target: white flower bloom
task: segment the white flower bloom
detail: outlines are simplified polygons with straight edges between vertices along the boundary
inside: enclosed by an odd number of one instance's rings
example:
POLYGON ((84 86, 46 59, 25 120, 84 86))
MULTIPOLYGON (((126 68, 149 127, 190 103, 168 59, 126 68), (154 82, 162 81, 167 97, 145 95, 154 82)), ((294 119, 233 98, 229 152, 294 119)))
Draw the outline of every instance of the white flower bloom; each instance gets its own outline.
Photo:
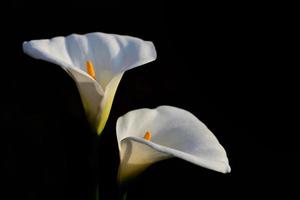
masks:
POLYGON ((152 61, 156 59, 156 52, 153 43, 133 37, 101 33, 97 32, 84 35, 73 34, 66 37, 57 37, 50 39, 34 40, 22 43, 24 52, 34 58, 44 60, 61 66, 74 80, 79 90, 88 119, 92 127, 100 134, 104 127, 108 117, 116 90, 124 72, 128 70, 152 61))
POLYGON ((132 111, 119 118, 116 127, 118 144, 120 153, 119 181, 123 181, 127 178, 134 176, 143 171, 145 168, 158 161, 173 157, 177 157, 203 167, 220 172, 225 173, 231 172, 226 152, 212 132, 200 121, 195 116, 189 112, 175 107, 167 106, 161 106, 155 109, 140 109, 132 111))

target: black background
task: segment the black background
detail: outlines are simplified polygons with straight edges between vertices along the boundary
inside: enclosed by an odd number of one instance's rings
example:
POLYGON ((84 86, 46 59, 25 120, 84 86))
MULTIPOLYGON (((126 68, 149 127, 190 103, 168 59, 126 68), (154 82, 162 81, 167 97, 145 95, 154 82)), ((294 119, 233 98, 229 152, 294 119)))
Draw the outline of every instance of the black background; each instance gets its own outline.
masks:
POLYGON ((209 199, 278 197, 289 199, 294 189, 292 182, 296 177, 295 168, 298 157, 291 154, 296 151, 296 140, 292 138, 298 133, 290 129, 295 123, 290 113, 297 113, 293 105, 297 91, 297 74, 295 68, 299 66, 291 61, 296 54, 295 32, 297 25, 292 5, 283 5, 275 3, 203 3, 138 1, 94 1, 86 0, 81 2, 71 1, 10 1, 1 5, 1 41, 1 94, 1 147, 4 154, 1 158, 1 179, 5 185, 2 199, 92 199, 93 186, 100 181, 100 199, 116 199, 118 186, 115 180, 118 166, 118 153, 115 132, 116 119, 130 110, 145 107, 153 108, 160 105, 172 105, 191 111, 213 131, 227 151, 232 169, 232 173, 226 175, 204 169, 178 159, 172 159, 153 165, 130 186, 128 199, 209 199), (158 56, 156 61, 126 72, 116 94, 109 120, 100 139, 90 130, 84 114, 79 94, 73 81, 61 68, 49 63, 32 59, 22 53, 21 44, 26 40, 46 38, 74 33, 86 33, 96 31, 130 35, 153 41, 156 47, 158 56))

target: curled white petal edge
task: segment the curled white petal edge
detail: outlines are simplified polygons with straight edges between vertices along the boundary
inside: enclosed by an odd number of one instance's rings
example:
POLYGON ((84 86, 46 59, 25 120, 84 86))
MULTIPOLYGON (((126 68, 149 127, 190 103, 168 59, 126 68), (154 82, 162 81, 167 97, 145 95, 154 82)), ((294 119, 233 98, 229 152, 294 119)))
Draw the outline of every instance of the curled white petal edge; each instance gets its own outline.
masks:
MULTIPOLYGON (((53 63, 61 67, 73 78, 74 78, 71 71, 68 69, 70 68, 76 72, 83 75, 88 78, 91 82, 94 82, 98 84, 99 83, 92 78, 90 76, 87 72, 80 70, 80 69, 69 64, 60 59, 55 59, 50 55, 44 51, 42 51, 37 48, 35 48, 31 41, 24 41, 22 47, 24 52, 34 58, 38 60, 43 60, 48 62, 53 63)), ((45 40, 46 42, 46 39, 45 40)))
POLYGON ((132 136, 122 139, 125 140, 132 140, 148 146, 159 152, 175 157, 180 158, 187 161, 205 168, 217 171, 223 173, 229 173, 231 170, 230 165, 229 167, 228 161, 216 161, 212 160, 204 159, 194 156, 191 154, 180 151, 173 148, 168 147, 157 144, 150 141, 146 141, 145 139, 137 137, 132 136))

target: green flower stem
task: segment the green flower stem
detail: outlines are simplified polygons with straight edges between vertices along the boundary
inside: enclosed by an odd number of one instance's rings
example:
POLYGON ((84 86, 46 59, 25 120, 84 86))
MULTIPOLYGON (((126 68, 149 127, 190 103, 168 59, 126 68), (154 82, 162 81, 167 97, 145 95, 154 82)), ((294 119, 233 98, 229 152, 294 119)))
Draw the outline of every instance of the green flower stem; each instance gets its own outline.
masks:
POLYGON ((92 193, 93 191, 92 199, 97 200, 101 199, 100 198, 99 189, 99 171, 98 173, 99 167, 99 136, 96 134, 92 136, 94 138, 91 138, 91 154, 90 161, 92 172, 92 178, 93 183, 92 193))
POLYGON ((130 189, 130 182, 121 182, 123 183, 118 182, 119 184, 118 192, 119 194, 119 199, 122 200, 127 200, 128 198, 128 192, 130 189))
POLYGON ((96 200, 100 200, 99 193, 99 184, 97 184, 96 187, 96 200))
POLYGON ((123 193, 123 195, 122 200, 127 200, 127 192, 123 193))

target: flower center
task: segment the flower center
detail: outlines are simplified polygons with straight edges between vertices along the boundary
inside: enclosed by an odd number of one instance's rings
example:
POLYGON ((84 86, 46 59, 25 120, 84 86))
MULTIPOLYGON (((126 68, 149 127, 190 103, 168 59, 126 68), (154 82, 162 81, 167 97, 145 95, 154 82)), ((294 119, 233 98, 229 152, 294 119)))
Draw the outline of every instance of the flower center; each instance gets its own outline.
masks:
POLYGON ((148 141, 152 140, 151 139, 151 133, 148 131, 147 131, 144 136, 144 139, 148 141))
POLYGON ((88 60, 87 62, 86 60, 86 66, 87 72, 95 81, 96 79, 96 77, 94 67, 92 61, 88 60))

